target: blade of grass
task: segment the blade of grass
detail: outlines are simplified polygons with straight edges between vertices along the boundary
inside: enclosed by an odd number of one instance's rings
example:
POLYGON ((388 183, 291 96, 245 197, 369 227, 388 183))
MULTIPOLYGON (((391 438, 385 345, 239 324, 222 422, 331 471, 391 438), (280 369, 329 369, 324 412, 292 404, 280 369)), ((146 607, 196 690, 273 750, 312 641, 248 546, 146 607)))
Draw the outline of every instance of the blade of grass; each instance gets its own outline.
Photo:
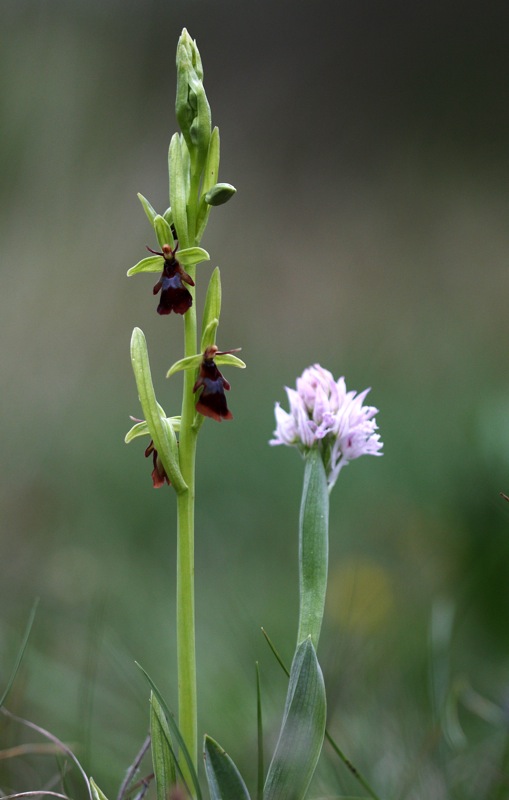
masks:
POLYGON ((259 663, 256 661, 256 679, 257 701, 257 786, 257 796, 258 800, 262 800, 263 796, 264 774, 264 753, 263 728, 260 676, 259 663))
POLYGON ((12 672, 0 701, 0 709, 4 704, 10 692, 18 671, 26 649, 36 613, 39 602, 39 598, 36 598, 33 604, 25 631, 20 648, 18 652, 12 672))
POLYGON ((55 736, 43 728, 29 721, 15 715, 4 708, 0 708, 0 712, 9 718, 35 731, 55 744, 73 761, 83 778, 86 784, 89 800, 93 800, 92 794, 88 778, 84 770, 79 761, 70 748, 55 736))

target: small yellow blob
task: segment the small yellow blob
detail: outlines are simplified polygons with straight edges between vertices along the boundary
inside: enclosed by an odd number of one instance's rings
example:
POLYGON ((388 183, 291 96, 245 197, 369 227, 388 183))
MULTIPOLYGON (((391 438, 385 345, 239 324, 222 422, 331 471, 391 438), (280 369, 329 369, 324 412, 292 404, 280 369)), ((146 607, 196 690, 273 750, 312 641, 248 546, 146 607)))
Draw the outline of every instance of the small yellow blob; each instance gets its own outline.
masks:
POLYGON ((390 576, 387 570, 379 565, 364 559, 352 559, 335 566, 330 572, 326 608, 329 620, 345 629, 362 634, 371 633, 383 626, 394 607, 394 593, 390 576))

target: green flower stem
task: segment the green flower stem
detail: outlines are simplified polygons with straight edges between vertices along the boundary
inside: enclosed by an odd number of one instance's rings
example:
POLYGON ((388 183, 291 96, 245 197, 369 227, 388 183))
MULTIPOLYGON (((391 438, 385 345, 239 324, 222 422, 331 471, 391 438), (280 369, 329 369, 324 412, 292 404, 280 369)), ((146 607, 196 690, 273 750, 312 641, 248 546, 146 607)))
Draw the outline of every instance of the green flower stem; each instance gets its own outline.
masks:
MULTIPOLYGON (((184 375, 184 385, 181 424, 179 438, 179 454, 180 468, 188 489, 177 497, 177 513, 178 517, 177 538, 177 645, 179 727, 193 764, 197 769, 197 704, 195 626, 194 589, 194 514, 195 492, 195 467, 197 432, 193 427, 195 412, 193 389, 195 377, 193 370, 185 370, 184 375)), ((196 308, 194 304, 184 316, 185 330, 185 356, 195 355, 197 346, 196 308)), ((195 275, 195 267, 190 267, 189 272, 194 281, 195 275)), ((185 780, 189 777, 184 768, 185 780)))
POLYGON ((329 495, 325 470, 320 452, 316 448, 310 450, 306 457, 304 481, 300 513, 299 532, 299 568, 300 602, 297 644, 301 644, 309 635, 316 651, 317 648, 324 610, 327 579, 328 557, 328 537, 329 495))

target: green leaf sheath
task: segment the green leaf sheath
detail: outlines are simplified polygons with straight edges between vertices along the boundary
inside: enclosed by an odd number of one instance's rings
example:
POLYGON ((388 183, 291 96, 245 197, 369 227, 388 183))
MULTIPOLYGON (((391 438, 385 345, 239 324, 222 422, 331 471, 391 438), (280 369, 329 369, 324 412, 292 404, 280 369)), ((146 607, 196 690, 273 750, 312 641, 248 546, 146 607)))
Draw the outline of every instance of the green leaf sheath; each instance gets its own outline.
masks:
POLYGON ((322 675, 311 640, 307 638, 296 650, 292 666, 282 725, 275 751, 268 772, 263 795, 263 800, 303 800, 319 759, 324 737, 326 717, 326 707, 325 690, 322 675))
POLYGON ((312 448, 306 457, 304 481, 300 513, 299 532, 299 574, 300 596, 299 622, 297 643, 300 644, 310 635, 314 646, 317 650, 324 610, 327 581, 328 557, 328 537, 329 497, 326 474, 320 452, 312 448))

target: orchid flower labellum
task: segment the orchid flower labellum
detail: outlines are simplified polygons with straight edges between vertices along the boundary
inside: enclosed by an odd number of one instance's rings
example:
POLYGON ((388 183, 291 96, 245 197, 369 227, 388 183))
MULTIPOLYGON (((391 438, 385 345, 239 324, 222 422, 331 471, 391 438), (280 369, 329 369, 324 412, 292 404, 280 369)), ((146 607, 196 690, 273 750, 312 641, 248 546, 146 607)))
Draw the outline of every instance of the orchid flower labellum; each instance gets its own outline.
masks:
POLYGON ((192 296, 188 289, 184 286, 184 282, 191 286, 195 285, 193 280, 184 270, 175 256, 178 246, 178 242, 173 250, 168 244, 163 245, 162 252, 156 251, 147 246, 147 250, 153 254, 162 256, 164 260, 164 267, 160 278, 153 288, 153 293, 156 294, 161 291, 160 301, 157 310, 160 315, 167 315, 172 311, 183 316, 192 305, 192 296))
POLYGON ((201 388, 196 407, 198 412, 219 422, 232 419, 233 416, 227 405, 225 390, 230 390, 230 384, 224 377, 215 363, 214 358, 218 355, 225 355, 237 351, 219 351, 216 345, 211 345, 205 349, 199 369, 199 374, 192 391, 196 392, 201 388))

